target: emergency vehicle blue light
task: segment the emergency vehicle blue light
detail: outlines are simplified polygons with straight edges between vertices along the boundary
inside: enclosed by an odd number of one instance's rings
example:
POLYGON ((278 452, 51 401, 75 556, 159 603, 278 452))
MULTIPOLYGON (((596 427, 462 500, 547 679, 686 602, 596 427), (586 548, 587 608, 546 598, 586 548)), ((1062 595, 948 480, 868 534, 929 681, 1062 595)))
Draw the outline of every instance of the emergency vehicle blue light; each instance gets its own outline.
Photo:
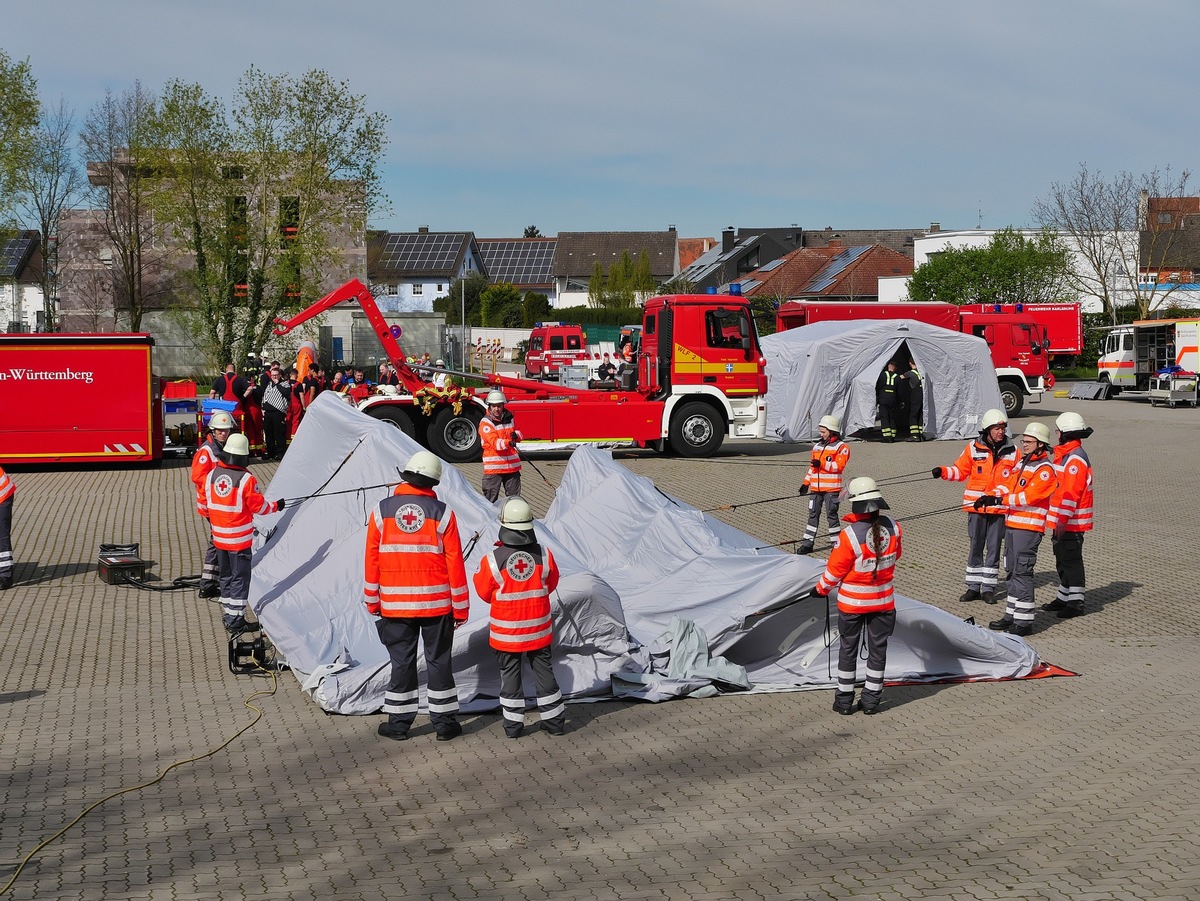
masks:
POLYGON ((1015 311, 1019 313, 1024 311, 1024 303, 1017 303, 1015 306, 1015 311))
POLYGON ((1001 313, 1002 309, 1001 305, 997 303, 993 305, 993 313, 1001 313))
POLYGON ((706 288, 705 294, 715 295, 717 292, 717 288, 714 286, 710 286, 706 288))
POLYGON ((741 284, 737 282, 731 282, 729 286, 729 294, 732 296, 741 296, 742 292, 741 284))

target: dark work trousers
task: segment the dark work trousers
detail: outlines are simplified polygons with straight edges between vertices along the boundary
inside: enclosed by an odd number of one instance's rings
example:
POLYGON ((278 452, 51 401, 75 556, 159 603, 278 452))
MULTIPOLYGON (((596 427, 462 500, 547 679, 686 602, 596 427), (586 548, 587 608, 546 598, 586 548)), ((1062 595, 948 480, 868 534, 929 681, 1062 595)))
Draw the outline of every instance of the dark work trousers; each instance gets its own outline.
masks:
POLYGON ((521 495, 521 474, 519 470, 516 472, 483 476, 481 488, 483 495, 492 503, 496 503, 502 486, 506 498, 521 495))
POLYGON ((419 704, 417 657, 418 641, 423 642, 427 679, 427 703, 430 721, 439 735, 456 723, 459 708, 457 690, 453 676, 452 657, 454 627, 452 613, 439 616, 404 618, 382 617, 376 620, 377 632, 388 651, 391 663, 391 675, 385 694, 383 712, 388 714, 390 724, 406 729, 412 726, 419 704))
POLYGON ((878 612, 849 614, 839 610, 838 623, 840 638, 837 697, 837 702, 846 705, 851 704, 854 691, 860 640, 864 632, 867 651, 867 661, 864 686, 861 698, 862 707, 868 711, 879 705, 882 693, 888 640, 895 628, 896 615, 894 610, 878 612))
POLYGON ((803 538, 803 543, 807 545, 813 544, 818 531, 821 511, 825 510, 827 522, 827 533, 831 542, 836 540, 841 528, 841 524, 838 517, 839 503, 839 492, 809 492, 808 497, 808 516, 806 529, 803 538))
POLYGON ((217 555, 217 550, 212 540, 211 526, 205 519, 205 527, 208 534, 208 540, 203 559, 200 580, 201 589, 214 587, 219 584, 220 573, 217 555))
POLYGON ((966 570, 966 585, 968 589, 981 592, 988 591, 994 592, 998 579, 998 570, 1005 530, 1004 514, 968 513, 967 518, 967 529, 969 540, 969 549, 966 570))
POLYGON ((553 672, 551 646, 526 652, 510 652, 496 650, 501 675, 500 700, 503 712, 505 733, 511 737, 519 736, 523 731, 526 703, 522 679, 522 662, 528 660, 536 688, 537 709, 547 731, 556 734, 562 734, 565 726, 565 708, 559 687, 553 672))
POLYGON ((223 620, 226 626, 233 624, 245 615, 251 579, 251 552, 249 548, 233 551, 216 548, 223 615, 223 620))
POLYGON ((14 563, 11 541, 11 524, 15 495, 0 503, 0 578, 12 578, 14 563))
POLYGON ((879 417, 882 435, 885 440, 894 440, 897 435, 897 428, 899 424, 899 411, 897 406, 893 405, 879 404, 879 417))
POLYGON ((1025 529, 1007 528, 1005 539, 1005 563, 1009 576, 1005 615, 1017 623, 1033 624, 1035 618, 1034 603, 1034 571, 1043 532, 1025 529))
POLYGON ((1078 532, 1065 532, 1062 537, 1051 539, 1060 584, 1055 598, 1068 607, 1081 611, 1084 607, 1085 574, 1082 553, 1083 549, 1084 533, 1078 532))
POLYGON ((286 413, 264 404, 263 409, 263 422, 265 438, 266 453, 269 458, 280 458, 287 447, 286 413))
POLYGON ((908 415, 909 435, 919 439, 923 437, 923 428, 922 424, 923 416, 923 399, 922 395, 918 393, 914 393, 911 397, 909 402, 908 415))

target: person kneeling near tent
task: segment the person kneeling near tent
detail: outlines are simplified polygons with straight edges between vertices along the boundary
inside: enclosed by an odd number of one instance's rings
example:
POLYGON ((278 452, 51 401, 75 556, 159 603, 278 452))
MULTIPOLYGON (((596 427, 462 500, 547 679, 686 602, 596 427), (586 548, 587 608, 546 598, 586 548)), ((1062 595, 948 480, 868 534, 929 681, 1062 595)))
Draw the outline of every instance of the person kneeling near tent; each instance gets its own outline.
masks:
POLYGON ((843 530, 813 593, 825 597, 838 587, 838 628, 840 639, 837 689, 832 709, 839 714, 850 715, 855 711, 854 694, 860 639, 864 632, 868 655, 864 686, 859 707, 868 715, 877 714, 881 701, 888 640, 894 630, 896 619, 893 585, 894 568, 902 554, 900 525, 893 519, 879 511, 889 509, 873 478, 861 477, 851 480, 847 491, 853 512, 843 518, 848 524, 843 530))
POLYGON ((523 661, 527 659, 535 681, 538 710, 545 730, 553 736, 565 733, 565 708, 552 666, 552 626, 550 596, 558 584, 559 572, 552 553, 538 544, 534 529, 532 509, 521 497, 506 499, 501 511, 499 537, 495 550, 484 557, 474 577, 474 584, 480 599, 491 606, 489 641, 498 658, 501 678, 500 697, 506 736, 517 739, 523 733, 526 702, 522 679, 523 661))
POLYGON ((840 439, 841 424, 839 418, 833 415, 826 415, 819 421, 819 439, 812 449, 811 462, 799 493, 809 497, 807 526, 801 543, 797 550, 797 554, 807 554, 813 550, 822 508, 826 510, 828 535, 832 543, 842 528, 838 516, 840 493, 843 487, 842 476, 850 457, 850 447, 840 439))
POLYGON ((1043 423, 1031 422, 1026 426, 1021 439, 1022 456, 996 495, 983 495, 974 502, 975 510, 1002 504, 1006 506, 1005 563, 1006 571, 1010 573, 1005 615, 989 623, 991 629, 1026 637, 1032 632, 1035 615, 1033 578, 1039 548, 1046 525, 1051 499, 1057 485, 1054 466, 1049 457, 1050 443, 1049 429, 1043 423))
POLYGON ((418 451, 408 460, 394 493, 377 504, 369 517, 365 551, 364 600, 392 663, 382 711, 389 717, 377 730, 381 737, 405 741, 418 710, 417 641, 424 642, 429 718, 441 742, 463 734, 457 718, 459 704, 452 666, 453 632, 469 618, 469 595, 461 543, 455 515, 432 491, 442 477, 442 462, 429 451, 418 451))
POLYGON ((247 627, 245 615, 251 580, 251 546, 254 532, 253 517, 277 512, 286 506, 283 499, 273 502, 267 501, 259 491, 256 479, 247 469, 250 453, 249 441, 244 434, 236 433, 229 436, 217 454, 217 464, 208 474, 197 497, 198 512, 209 521, 217 557, 221 603, 223 607, 223 626, 231 633, 243 632, 247 627))

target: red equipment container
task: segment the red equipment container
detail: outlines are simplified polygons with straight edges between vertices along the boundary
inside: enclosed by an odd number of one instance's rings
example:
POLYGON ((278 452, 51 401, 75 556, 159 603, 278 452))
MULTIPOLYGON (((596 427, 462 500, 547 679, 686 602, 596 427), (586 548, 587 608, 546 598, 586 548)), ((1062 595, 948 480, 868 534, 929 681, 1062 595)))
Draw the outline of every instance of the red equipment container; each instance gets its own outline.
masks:
POLYGON ((152 371, 153 337, 147 334, 13 334, 0 336, 0 432, 0 463, 33 463, 148 462, 162 460, 164 432, 160 380, 152 371))

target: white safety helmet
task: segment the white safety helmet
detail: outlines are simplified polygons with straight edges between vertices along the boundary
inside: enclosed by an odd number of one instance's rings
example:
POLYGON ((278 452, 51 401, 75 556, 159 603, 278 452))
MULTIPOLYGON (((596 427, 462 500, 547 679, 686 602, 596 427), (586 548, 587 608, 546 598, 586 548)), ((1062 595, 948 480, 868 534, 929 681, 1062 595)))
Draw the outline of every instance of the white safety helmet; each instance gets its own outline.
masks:
POLYGON ((850 481, 847 491, 847 497, 850 502, 854 513, 866 513, 884 509, 890 509, 878 488, 876 481, 869 477, 858 477, 850 481))
POLYGON ((395 385, 386 384, 378 386, 377 390, 379 394, 386 396, 393 397, 399 394, 398 388, 395 385))
POLYGON ((830 414, 822 417, 819 422, 819 426, 826 428, 830 431, 840 435, 841 431, 841 423, 839 418, 834 415, 830 414))
POLYGON ((504 394, 499 390, 493 389, 486 395, 486 403, 488 406, 497 405, 502 405, 507 402, 504 394))
POLYGON ((232 465, 243 466, 249 461, 250 449, 248 439, 244 434, 236 433, 230 436, 221 451, 221 455, 224 460, 232 465))
POLYGON ((442 464, 440 459, 430 451, 421 450, 411 456, 401 475, 406 481, 419 487, 432 487, 440 483, 442 472, 442 464))
POLYGON ((1055 425, 1057 430, 1063 433, 1082 432, 1088 430, 1085 422, 1081 415, 1075 412, 1068 411, 1061 414, 1056 418, 1055 425))
POLYGON ((223 410, 218 410, 211 415, 209 425, 210 429, 234 430, 235 426, 234 420, 230 413, 223 410))
POLYGON ((522 497, 511 497, 506 500, 501 510, 500 517, 500 524, 507 528, 519 531, 532 531, 534 527, 534 519, 533 512, 529 504, 522 497))
POLYGON ((1049 445, 1051 441, 1049 429, 1046 425, 1040 422, 1030 422, 1025 428, 1023 432, 1024 436, 1032 437, 1044 445, 1049 445))
POLYGON ((1007 417, 1003 411, 995 407, 984 412, 981 421, 981 431, 985 431, 996 425, 1007 425, 1007 417))
POLYGON ((447 365, 443 359, 437 359, 435 362, 435 366, 444 368, 447 365))

